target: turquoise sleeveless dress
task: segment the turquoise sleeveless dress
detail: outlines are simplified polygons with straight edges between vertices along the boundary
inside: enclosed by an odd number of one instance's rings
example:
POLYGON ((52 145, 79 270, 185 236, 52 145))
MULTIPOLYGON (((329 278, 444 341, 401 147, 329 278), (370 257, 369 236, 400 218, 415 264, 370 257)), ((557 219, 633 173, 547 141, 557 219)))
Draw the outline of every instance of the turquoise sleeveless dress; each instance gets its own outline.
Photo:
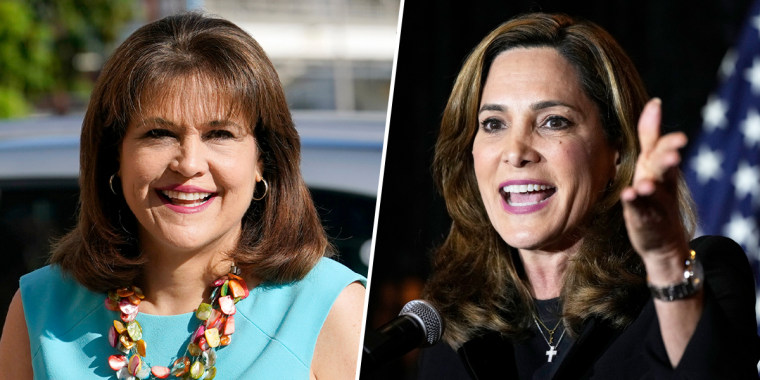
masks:
MULTIPOLYGON (((323 258, 301 281, 285 284, 262 284, 251 290, 249 297, 237 303, 236 329, 230 345, 217 349, 217 379, 308 379, 314 349, 319 332, 333 303, 342 290, 353 282, 358 281, 367 286, 364 278, 331 259, 323 258)), ((104 306, 105 294, 91 292, 55 266, 47 266, 21 277, 20 287, 30 342, 34 379, 116 379, 116 373, 108 366, 108 357, 118 353, 107 341, 109 327, 118 316, 104 306)), ((137 318, 143 328, 143 339, 148 344, 146 361, 151 365, 170 366, 176 358, 183 355, 191 335, 199 324, 193 313, 168 316, 149 315, 140 313, 137 318)))

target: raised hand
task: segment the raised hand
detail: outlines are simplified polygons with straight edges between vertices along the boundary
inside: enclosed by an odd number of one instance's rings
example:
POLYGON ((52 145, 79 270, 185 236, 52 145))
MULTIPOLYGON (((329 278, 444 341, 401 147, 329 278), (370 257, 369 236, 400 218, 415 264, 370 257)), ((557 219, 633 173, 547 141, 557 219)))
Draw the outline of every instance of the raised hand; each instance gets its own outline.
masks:
POLYGON ((624 216, 629 236, 634 249, 645 259, 672 258, 675 254, 680 258, 685 257, 688 252, 686 235, 679 211, 677 194, 678 190, 678 166, 681 160, 679 149, 685 146, 688 141, 684 133, 676 132, 660 136, 661 108, 661 101, 656 98, 649 101, 642 112, 638 125, 638 131, 641 149, 637 162, 632 185, 623 190, 621 197, 624 208, 624 216))
MULTIPOLYGON (((689 251, 686 233, 679 213, 678 196, 678 165, 682 159, 678 150, 686 145, 687 137, 679 132, 660 136, 661 104, 660 99, 653 99, 647 103, 639 120, 638 128, 641 150, 637 163, 632 185, 623 190, 621 197, 628 234, 633 246, 644 262, 649 284, 659 287, 682 283, 685 266, 684 261, 689 251)), ((695 330, 703 309, 703 294, 700 290, 696 295, 672 302, 655 299, 654 303, 660 327, 660 332, 672 367, 678 365, 695 330)))

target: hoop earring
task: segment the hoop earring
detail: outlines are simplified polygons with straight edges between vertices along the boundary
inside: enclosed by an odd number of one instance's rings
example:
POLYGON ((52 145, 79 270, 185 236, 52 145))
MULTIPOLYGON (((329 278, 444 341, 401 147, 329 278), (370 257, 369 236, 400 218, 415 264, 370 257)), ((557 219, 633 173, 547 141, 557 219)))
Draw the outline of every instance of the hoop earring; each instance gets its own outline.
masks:
POLYGON ((113 195, 118 195, 113 186, 113 182, 115 177, 116 177, 117 173, 115 173, 110 176, 109 179, 109 187, 113 195))
POLYGON ((267 194, 268 192, 268 185, 267 181, 263 178, 262 179, 263 184, 264 182, 265 189, 264 193, 259 197, 257 198, 255 195, 255 188, 254 191, 254 195, 252 198, 253 200, 258 201, 262 200, 267 194))
POLYGON ((118 212, 118 221, 121 228, 131 239, 132 235, 130 231, 125 227, 122 221, 121 209, 119 209, 118 212))

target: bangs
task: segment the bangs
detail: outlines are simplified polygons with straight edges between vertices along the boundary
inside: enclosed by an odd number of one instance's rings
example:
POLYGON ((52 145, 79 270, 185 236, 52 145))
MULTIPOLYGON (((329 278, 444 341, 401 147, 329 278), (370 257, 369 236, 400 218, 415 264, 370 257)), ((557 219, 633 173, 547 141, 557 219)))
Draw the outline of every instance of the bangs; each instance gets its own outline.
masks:
POLYGON ((189 72, 158 75, 136 91, 136 99, 131 114, 131 120, 138 120, 145 116, 147 112, 158 109, 169 110, 177 116, 192 114, 199 111, 209 119, 222 120, 241 119, 245 122, 243 126, 252 134, 255 124, 256 116, 252 108, 245 106, 246 94, 240 92, 240 86, 233 87, 222 77, 212 74, 207 71, 194 70, 189 72))

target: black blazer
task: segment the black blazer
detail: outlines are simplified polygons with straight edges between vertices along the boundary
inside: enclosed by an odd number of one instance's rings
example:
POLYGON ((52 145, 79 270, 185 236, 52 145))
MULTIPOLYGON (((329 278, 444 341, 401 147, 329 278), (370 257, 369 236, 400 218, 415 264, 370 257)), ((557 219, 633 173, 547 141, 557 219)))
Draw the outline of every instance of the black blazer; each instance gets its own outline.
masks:
MULTIPOLYGON (((586 324, 552 379, 758 379, 757 363, 760 358, 760 345, 755 317, 755 288, 752 272, 742 248, 728 238, 710 236, 696 239, 690 243, 701 261, 705 271, 704 293, 705 299, 703 314, 677 368, 671 368, 659 329, 659 324, 652 299, 647 301, 636 320, 624 330, 617 330, 598 319, 589 319, 586 324)), ((490 332, 466 342, 458 351, 460 361, 452 350, 444 344, 423 351, 420 363, 420 379, 478 379, 518 379, 512 341, 496 332, 490 332)))

